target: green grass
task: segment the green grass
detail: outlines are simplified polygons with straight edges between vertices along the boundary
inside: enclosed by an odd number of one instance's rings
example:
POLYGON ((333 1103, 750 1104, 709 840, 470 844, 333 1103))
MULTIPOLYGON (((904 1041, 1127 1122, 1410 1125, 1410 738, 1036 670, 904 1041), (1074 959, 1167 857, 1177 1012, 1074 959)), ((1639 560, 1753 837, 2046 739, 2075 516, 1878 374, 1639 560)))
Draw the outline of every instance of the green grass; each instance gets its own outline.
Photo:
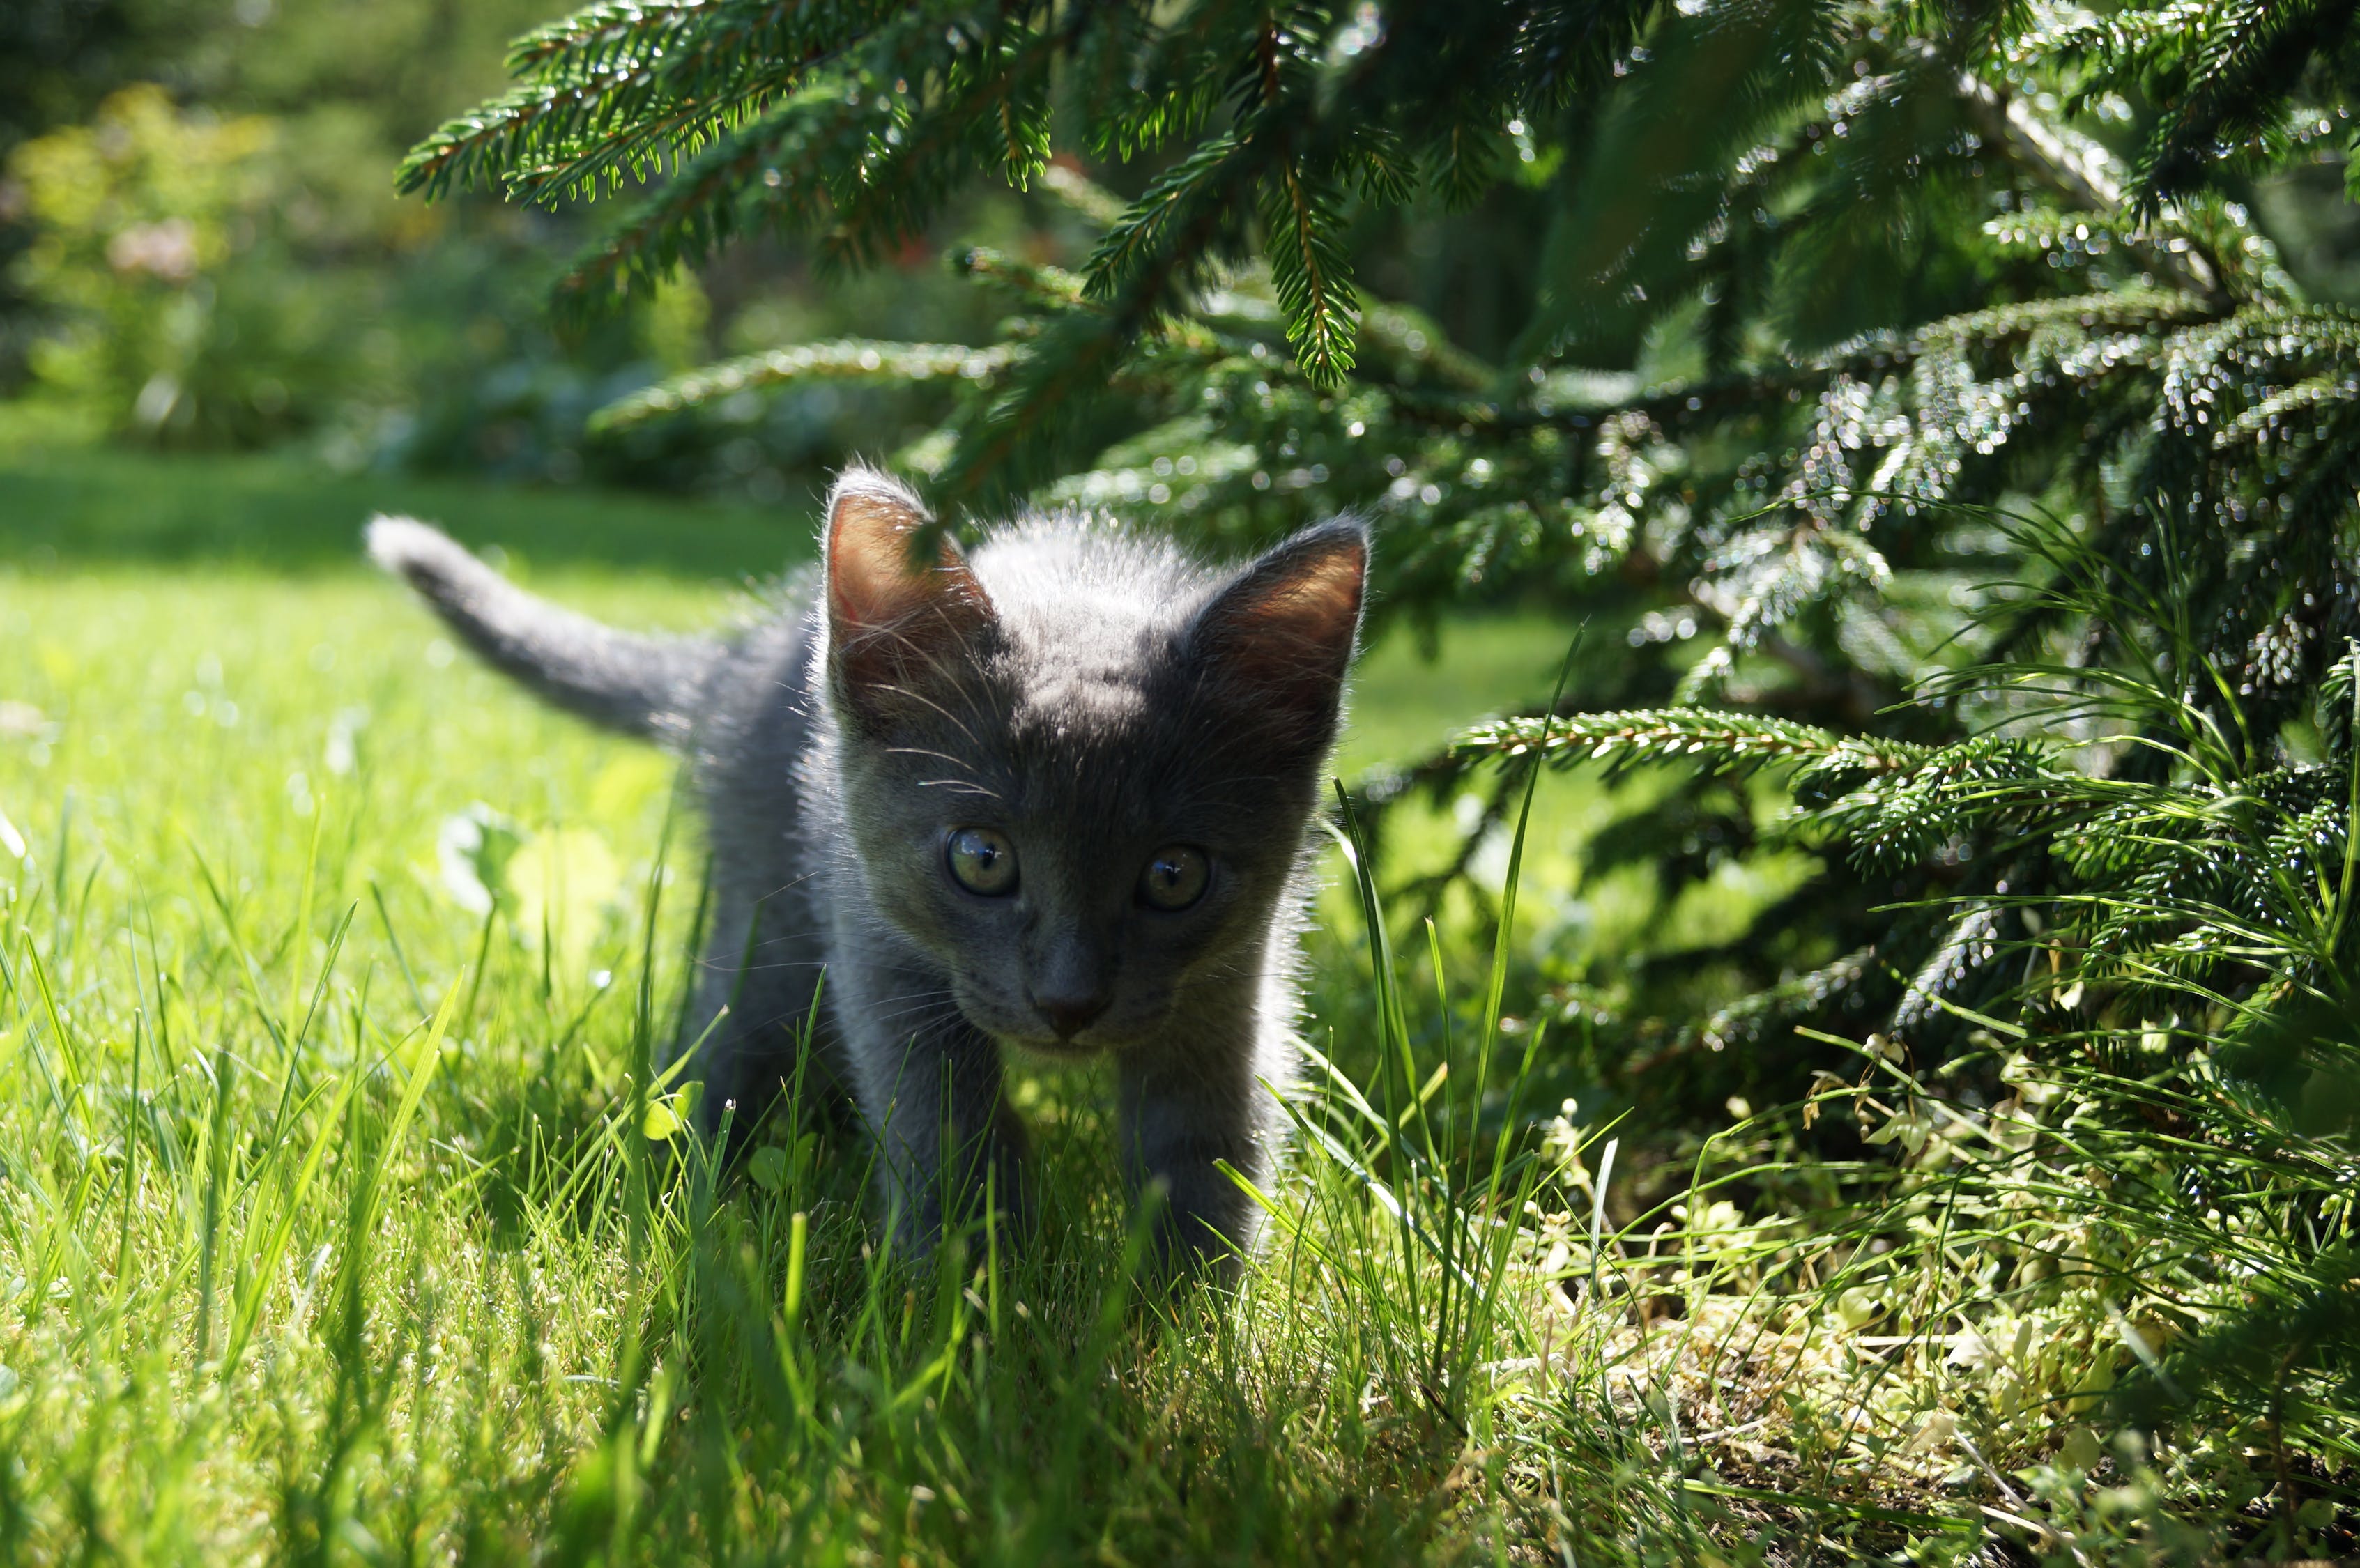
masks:
POLYGON ((0 559, 34 572, 109 567, 257 570, 277 576, 350 573, 359 528, 377 511, 432 517, 470 545, 498 544, 519 562, 694 581, 767 574, 811 555, 810 507, 770 511, 583 491, 540 491, 373 474, 336 477, 293 459, 209 456, 161 457, 126 452, 71 450, 0 460, 0 559))
MULTIPOLYGON (((694 624, 727 607, 727 585, 788 555, 796 524, 657 503, 337 480, 268 464, 160 463, 72 458, 1 474, 0 804, 24 852, 0 851, 0 1205, 1 1559, 60 1561, 95 1552, 134 1561, 620 1559, 995 1561, 1487 1556, 1507 1517, 1459 1430, 1480 1399, 1426 1400, 1388 1367, 1420 1334, 1382 1290, 1357 1301, 1290 1247, 1235 1307, 1135 1300, 1094 1083, 1032 1081, 1022 1091, 1054 1173, 1043 1239, 1019 1257, 971 1250, 928 1266, 876 1257, 864 1218, 858 1142, 779 1131, 768 1181, 728 1184, 642 1137, 650 1040, 671 1028, 697 878, 693 835, 664 841, 671 768, 659 756, 551 715, 452 651, 426 616, 353 559, 358 521, 380 505, 442 517, 572 604, 637 623, 694 624), (451 893, 439 842, 447 822, 484 804, 563 860, 564 877, 520 879, 526 918, 480 920, 451 893)), ((1363 757, 1438 741, 1457 698, 1427 667, 1385 649, 1363 677, 1363 757)), ((1505 706, 1546 677, 1552 637, 1486 627, 1505 706)))
MULTIPOLYGON (((1665 1210, 1610 1213, 1591 1181, 1613 1150, 1529 1101, 1525 1032, 1486 1029, 1480 923, 1443 909, 1444 973, 1476 979, 1445 1007, 1415 956, 1371 971, 1341 863, 1317 956, 1318 1046, 1361 1074, 1352 1087, 1315 1077, 1271 1246, 1234 1300, 1152 1297, 1132 1283, 1099 1081, 1087 1072, 1018 1082, 1049 1173, 1038 1237, 967 1236, 929 1262, 881 1252, 867 1221, 858 1140, 776 1117, 744 1175, 724 1181, 664 1126, 674 1105, 644 1065, 673 1029, 700 867, 661 757, 552 715, 453 652, 426 615, 354 559, 357 523, 378 506, 440 517, 566 602, 630 623, 696 626, 792 553, 800 522, 641 500, 324 479, 276 464, 75 457, 0 475, 0 1563, 1838 1562, 1896 1552, 1950 1560, 2012 1531, 1969 1500, 1983 1482, 1928 1422, 1977 1410, 1983 1454, 2022 1474, 2091 1561, 2135 1534, 2054 1452, 2122 1351, 2092 1298, 1964 1313, 1943 1247, 1884 1251, 1918 1224, 1866 1168, 1797 1168, 1745 1127, 1695 1152, 1696 1189, 1665 1210), (471 913, 446 836, 464 820, 514 835, 498 912, 471 913), (1748 1208, 1739 1178, 1825 1194, 1812 1225, 1748 1208), (1945 1358, 1966 1322, 2030 1352, 1992 1372, 1945 1358)), ((1347 768, 1415 757, 1470 715, 1545 696, 1564 632, 1532 619, 1450 627, 1440 666, 1383 643, 1360 670, 1347 768)), ((1551 781, 1523 856, 1524 931, 1566 939, 1564 892, 1603 793, 1551 781)), ((1448 842, 1444 812, 1395 828, 1408 863, 1448 842)), ((1636 931, 1665 913, 1604 887, 1596 920, 1636 931)), ((1516 858, 1483 873, 1504 897, 1516 858)))

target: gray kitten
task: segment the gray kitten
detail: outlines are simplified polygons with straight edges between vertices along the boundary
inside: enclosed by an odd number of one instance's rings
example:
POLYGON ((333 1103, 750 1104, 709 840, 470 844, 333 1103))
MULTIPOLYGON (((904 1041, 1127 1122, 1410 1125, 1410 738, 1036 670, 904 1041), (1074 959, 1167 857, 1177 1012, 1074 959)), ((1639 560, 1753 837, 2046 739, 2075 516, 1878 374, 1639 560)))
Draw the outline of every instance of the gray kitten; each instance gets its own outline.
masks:
POLYGON ((1168 545, 1077 517, 1036 519, 995 531, 968 556, 946 541, 930 564, 911 557, 924 509, 890 478, 854 470, 831 495, 819 602, 718 639, 660 639, 617 632, 525 594, 438 531, 404 518, 373 521, 367 544, 486 659, 563 708, 685 751, 709 822, 716 909, 692 1026, 719 1018, 701 1051, 708 1127, 728 1102, 744 1119, 797 1074, 795 1028, 823 996, 814 1068, 849 1094, 879 1141, 884 1198, 904 1240, 924 1247, 993 1181, 1012 1207, 1022 1203, 1023 1131, 1001 1101, 1000 1041, 1057 1056, 1109 1051, 1120 1063, 1121 1143, 1132 1191, 1155 1182, 1168 1200, 1160 1247, 1167 1265, 1251 1247, 1257 1212, 1216 1161, 1259 1181, 1270 1173, 1282 1128, 1267 1083, 1292 1081, 1297 953, 1312 878, 1311 821, 1359 629, 1369 541, 1360 524, 1338 520, 1303 531, 1240 571, 1207 571, 1168 545))

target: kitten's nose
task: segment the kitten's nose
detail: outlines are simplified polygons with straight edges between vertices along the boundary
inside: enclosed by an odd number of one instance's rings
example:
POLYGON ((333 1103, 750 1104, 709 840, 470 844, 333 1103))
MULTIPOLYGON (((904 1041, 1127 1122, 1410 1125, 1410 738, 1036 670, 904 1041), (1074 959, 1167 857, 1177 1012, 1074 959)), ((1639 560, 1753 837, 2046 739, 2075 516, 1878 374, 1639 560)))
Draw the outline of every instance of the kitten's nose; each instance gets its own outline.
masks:
POLYGON ((1070 994, 1035 993, 1032 998, 1034 1007, 1061 1040, 1071 1040, 1107 1010, 1112 997, 1109 991, 1070 994))

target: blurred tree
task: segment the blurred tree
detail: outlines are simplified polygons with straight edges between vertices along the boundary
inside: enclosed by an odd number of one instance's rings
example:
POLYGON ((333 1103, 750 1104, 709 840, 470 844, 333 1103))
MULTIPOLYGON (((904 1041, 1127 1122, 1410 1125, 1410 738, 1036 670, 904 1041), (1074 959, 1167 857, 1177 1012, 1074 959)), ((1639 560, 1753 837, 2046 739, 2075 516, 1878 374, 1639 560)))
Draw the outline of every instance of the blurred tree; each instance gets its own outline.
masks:
POLYGON ((0 154, 54 125, 82 117, 108 86, 121 81, 133 39, 145 39, 123 0, 27 0, 0 13, 0 154))
POLYGON ((288 413, 302 378, 296 363, 322 332, 279 267, 266 299, 238 286, 256 278, 251 254, 276 238, 274 220, 289 196, 271 160, 277 127, 260 117, 197 121, 179 114, 160 88, 126 88, 104 102, 93 124, 54 131, 19 147, 10 166, 37 238, 17 269, 34 299, 67 326, 31 345, 36 378, 57 397, 157 439, 253 441, 288 413))
MULTIPOLYGON (((84 118, 109 91, 146 72, 184 46, 201 7, 200 0, 18 0, 0 9, 0 169, 18 144, 49 129, 84 118)), ((0 180, 0 393, 11 388, 22 374, 24 296, 12 279, 14 260, 30 241, 20 193, 0 180)))

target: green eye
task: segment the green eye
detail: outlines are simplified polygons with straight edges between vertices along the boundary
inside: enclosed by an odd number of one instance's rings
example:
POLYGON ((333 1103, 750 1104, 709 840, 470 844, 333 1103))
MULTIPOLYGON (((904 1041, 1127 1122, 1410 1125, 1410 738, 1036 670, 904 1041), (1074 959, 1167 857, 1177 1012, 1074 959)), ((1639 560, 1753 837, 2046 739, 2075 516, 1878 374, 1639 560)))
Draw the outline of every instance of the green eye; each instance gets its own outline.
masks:
POLYGON ((950 831, 945 844, 945 864, 953 879, 970 892, 988 897, 1004 896, 1015 890, 1018 877, 1017 856, 1012 844, 998 831, 984 827, 963 827, 950 831))
POLYGON ((1153 854, 1142 872, 1138 891, 1141 898, 1148 907, 1164 911, 1177 911, 1194 905, 1203 895, 1209 881, 1209 862, 1202 851, 1187 845, 1170 845, 1153 854))

